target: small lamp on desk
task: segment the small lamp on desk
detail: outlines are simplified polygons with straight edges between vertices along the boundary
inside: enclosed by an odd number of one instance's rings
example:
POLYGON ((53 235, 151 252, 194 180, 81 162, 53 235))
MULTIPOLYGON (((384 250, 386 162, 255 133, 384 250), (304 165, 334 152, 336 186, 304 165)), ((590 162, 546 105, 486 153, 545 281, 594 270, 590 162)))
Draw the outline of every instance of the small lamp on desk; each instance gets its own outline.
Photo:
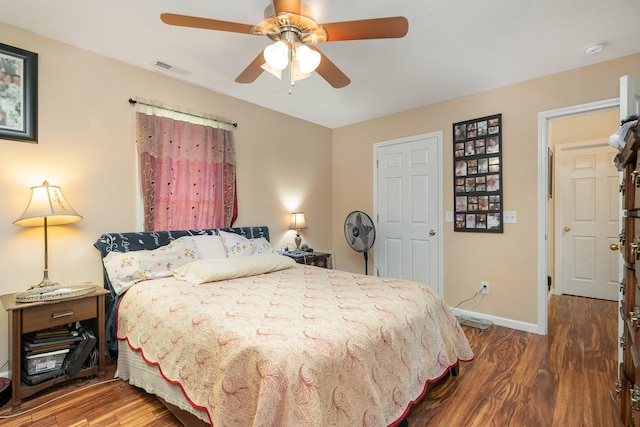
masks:
POLYGON ((31 198, 27 207, 23 213, 13 224, 26 227, 37 226, 43 226, 44 230, 44 273, 42 281, 38 284, 31 287, 33 288, 57 285, 56 283, 51 281, 48 276, 48 245, 47 232, 48 226, 68 224, 79 221, 82 217, 71 207, 62 194, 60 187, 51 185, 45 180, 42 185, 31 188, 31 198))
POLYGON ((303 212, 297 212, 292 214, 291 221, 289 229, 296 230, 295 244, 296 242, 296 251, 299 251, 301 242, 300 231, 302 229, 308 229, 306 222, 305 217, 303 212))

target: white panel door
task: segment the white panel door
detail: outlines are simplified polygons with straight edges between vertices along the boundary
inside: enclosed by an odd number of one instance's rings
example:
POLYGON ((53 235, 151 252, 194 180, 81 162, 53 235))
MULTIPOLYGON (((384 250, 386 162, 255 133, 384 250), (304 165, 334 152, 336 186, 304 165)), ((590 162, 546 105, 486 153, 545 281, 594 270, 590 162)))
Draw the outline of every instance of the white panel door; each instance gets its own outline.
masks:
POLYGON ((377 144, 375 149, 376 171, 376 225, 377 229, 376 248, 374 255, 375 265, 380 276, 408 279, 428 284, 441 294, 440 223, 439 213, 441 209, 440 178, 440 156, 441 132, 402 140, 377 144))
POLYGON ((563 293, 601 299, 618 300, 618 252, 610 250, 610 245, 618 241, 618 228, 619 204, 618 200, 619 174, 614 162, 617 150, 611 147, 604 141, 601 146, 561 150, 562 155, 561 174, 563 230, 562 234, 563 260, 563 278, 562 287, 563 293))

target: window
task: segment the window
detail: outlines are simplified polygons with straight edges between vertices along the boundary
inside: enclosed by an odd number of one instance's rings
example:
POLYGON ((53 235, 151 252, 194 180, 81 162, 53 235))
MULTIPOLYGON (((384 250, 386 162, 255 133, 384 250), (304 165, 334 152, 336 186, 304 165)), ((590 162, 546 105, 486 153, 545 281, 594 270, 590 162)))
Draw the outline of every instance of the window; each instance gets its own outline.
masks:
POLYGON ((236 167, 232 125, 216 118, 179 111, 139 100, 136 104, 136 137, 140 176, 140 183, 144 208, 144 231, 231 227, 237 216, 236 167))

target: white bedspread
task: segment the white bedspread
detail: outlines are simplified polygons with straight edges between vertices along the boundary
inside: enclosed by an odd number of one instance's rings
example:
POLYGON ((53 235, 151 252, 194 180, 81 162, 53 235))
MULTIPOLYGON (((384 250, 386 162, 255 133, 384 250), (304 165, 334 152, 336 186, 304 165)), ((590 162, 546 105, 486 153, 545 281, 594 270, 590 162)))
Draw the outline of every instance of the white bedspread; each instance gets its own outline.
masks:
POLYGON ((147 363, 156 364, 165 379, 180 386, 191 405, 205 410, 213 426, 386 426, 398 420, 423 393, 428 382, 438 379, 454 364, 473 359, 473 354, 457 321, 446 305, 428 286, 414 282, 373 277, 301 265, 288 269, 250 277, 195 285, 171 277, 137 283, 122 298, 118 313, 118 338, 126 341, 133 350, 140 351, 147 363))

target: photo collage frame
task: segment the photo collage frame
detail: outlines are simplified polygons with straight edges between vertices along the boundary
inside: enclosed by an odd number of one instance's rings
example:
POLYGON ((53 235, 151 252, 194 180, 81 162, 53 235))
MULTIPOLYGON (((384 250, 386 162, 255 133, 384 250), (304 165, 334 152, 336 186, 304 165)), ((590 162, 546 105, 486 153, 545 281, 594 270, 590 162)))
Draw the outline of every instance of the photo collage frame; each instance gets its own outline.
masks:
POLYGON ((502 114, 498 114, 453 124, 454 194, 454 231, 463 232, 480 232, 503 233, 503 204, 502 189, 503 185, 502 174, 502 114))

